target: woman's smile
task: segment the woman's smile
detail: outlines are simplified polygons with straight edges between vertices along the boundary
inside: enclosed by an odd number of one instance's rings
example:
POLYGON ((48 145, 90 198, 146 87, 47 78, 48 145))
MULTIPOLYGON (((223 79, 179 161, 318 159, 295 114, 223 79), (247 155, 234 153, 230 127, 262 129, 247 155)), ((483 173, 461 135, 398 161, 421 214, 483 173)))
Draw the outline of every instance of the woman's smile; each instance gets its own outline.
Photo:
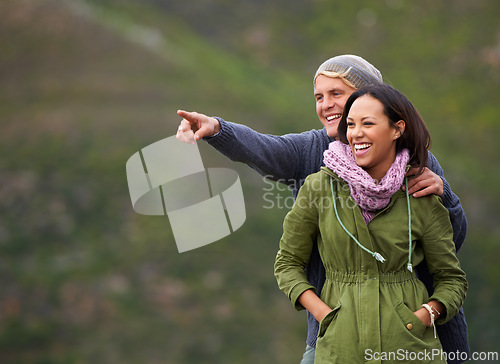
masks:
POLYGON ((356 157, 360 157, 366 154, 369 150, 371 146, 371 144, 369 143, 354 143, 353 145, 354 149, 354 153, 356 157))

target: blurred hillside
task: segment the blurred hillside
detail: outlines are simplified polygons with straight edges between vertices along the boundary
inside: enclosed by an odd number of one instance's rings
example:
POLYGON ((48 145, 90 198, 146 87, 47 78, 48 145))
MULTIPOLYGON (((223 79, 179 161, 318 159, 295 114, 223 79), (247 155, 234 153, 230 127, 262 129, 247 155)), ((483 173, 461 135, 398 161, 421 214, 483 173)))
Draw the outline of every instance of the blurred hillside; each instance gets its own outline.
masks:
POLYGON ((263 195, 271 185, 246 166, 230 162, 201 141, 199 145, 206 167, 228 167, 237 170, 243 184, 248 218, 242 228, 218 242, 188 253, 178 254, 167 218, 138 215, 132 210, 125 173, 125 161, 140 148, 176 133, 179 119, 174 112, 180 107, 247 124, 258 131, 272 133, 297 132, 319 127, 312 95, 312 76, 320 63, 331 56, 346 53, 361 55, 380 69, 386 81, 408 95, 426 120, 433 137, 433 153, 437 156, 455 193, 460 196, 470 224, 466 243, 459 256, 471 283, 465 307, 472 351, 499 351, 500 331, 497 310, 499 300, 500 184, 498 101, 500 94, 500 3, 489 0, 425 0, 417 2, 398 0, 345 2, 320 0, 303 1, 147 0, 3 0, 0 4, 0 358, 0 363, 298 363, 305 346, 306 324, 304 312, 296 313, 275 283, 273 267, 284 215, 291 206, 290 193, 273 186, 274 208, 263 195))

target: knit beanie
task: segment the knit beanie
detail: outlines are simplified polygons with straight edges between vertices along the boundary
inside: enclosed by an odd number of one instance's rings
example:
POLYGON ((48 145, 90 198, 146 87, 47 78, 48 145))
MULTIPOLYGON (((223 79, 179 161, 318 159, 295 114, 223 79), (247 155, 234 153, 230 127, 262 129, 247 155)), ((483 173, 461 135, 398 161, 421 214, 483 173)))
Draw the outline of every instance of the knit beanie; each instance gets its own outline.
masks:
POLYGON ((382 75, 374 66, 359 56, 351 55, 341 55, 329 59, 319 66, 314 77, 314 83, 319 74, 325 71, 337 72, 354 85, 358 89, 364 86, 383 83, 382 75))

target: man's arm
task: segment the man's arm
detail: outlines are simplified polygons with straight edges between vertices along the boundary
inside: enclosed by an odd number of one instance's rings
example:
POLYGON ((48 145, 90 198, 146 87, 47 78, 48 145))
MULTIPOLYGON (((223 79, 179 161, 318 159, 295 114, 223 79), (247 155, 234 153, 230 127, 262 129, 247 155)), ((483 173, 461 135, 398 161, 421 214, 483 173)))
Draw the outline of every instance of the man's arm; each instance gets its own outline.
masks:
POLYGON ((202 114, 182 112, 177 113, 184 118, 179 128, 183 131, 178 131, 177 138, 183 141, 184 134, 188 131, 194 132, 194 140, 202 138, 217 150, 233 161, 245 163, 262 175, 270 179, 288 184, 293 184, 310 174, 319 170, 322 160, 323 152, 327 147, 330 140, 324 130, 313 130, 297 134, 290 134, 279 136, 259 133, 249 127, 239 124, 226 121, 220 118, 210 118, 202 114), (215 120, 219 125, 213 126, 215 120))
MULTIPOLYGON (((423 171, 421 175, 409 180, 408 188, 410 194, 417 198, 432 194, 441 196, 444 206, 448 209, 453 229, 453 237, 456 247, 457 253, 463 244, 466 236, 467 228, 467 220, 459 199, 452 191, 450 186, 444 176, 444 172, 439 163, 433 154, 428 152, 428 166, 423 171)), ((416 169, 410 169, 407 175, 411 175, 416 173, 416 169)))

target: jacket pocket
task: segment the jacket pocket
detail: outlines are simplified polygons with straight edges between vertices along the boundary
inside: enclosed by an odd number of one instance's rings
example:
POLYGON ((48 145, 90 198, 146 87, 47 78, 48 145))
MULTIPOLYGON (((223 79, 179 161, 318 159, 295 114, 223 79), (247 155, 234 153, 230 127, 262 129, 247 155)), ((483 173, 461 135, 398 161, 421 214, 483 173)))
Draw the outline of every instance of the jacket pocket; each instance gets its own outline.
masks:
POLYGON ((424 334, 427 329, 427 327, 413 312, 404 302, 400 301, 394 306, 395 310, 404 326, 404 329, 410 333, 415 337, 422 340, 424 334))
POLYGON ((319 324, 318 338, 322 338, 331 324, 336 318, 341 305, 339 301, 336 306, 323 318, 319 324))

